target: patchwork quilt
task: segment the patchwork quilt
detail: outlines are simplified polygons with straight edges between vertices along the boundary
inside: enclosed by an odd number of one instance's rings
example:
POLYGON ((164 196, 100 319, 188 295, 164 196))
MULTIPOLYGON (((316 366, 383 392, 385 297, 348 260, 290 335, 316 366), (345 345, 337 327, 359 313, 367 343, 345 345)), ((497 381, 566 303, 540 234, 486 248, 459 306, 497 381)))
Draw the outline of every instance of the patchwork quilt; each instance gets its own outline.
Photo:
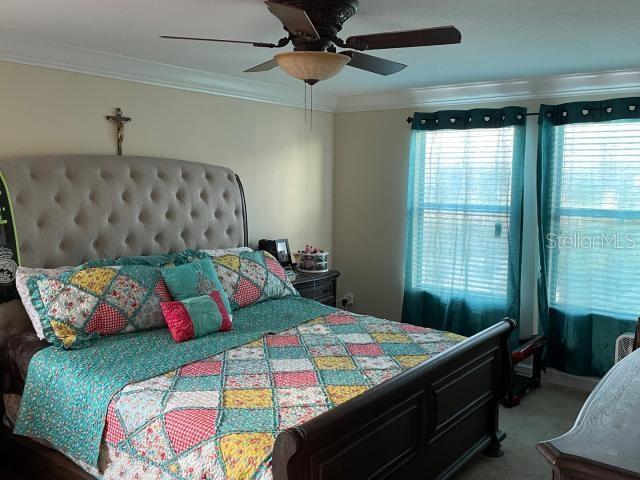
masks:
POLYGON ((151 378, 198 360, 210 357, 259 339, 270 333, 278 333, 323 315, 331 314, 336 309, 304 298, 291 296, 286 298, 261 302, 236 311, 232 330, 199 337, 187 342, 176 343, 166 328, 105 337, 83 349, 65 350, 51 346, 37 352, 30 361, 21 406, 14 433, 42 439, 70 457, 91 467, 97 467, 105 420, 111 399, 127 385, 151 378))
POLYGON ((457 335, 340 311, 335 311, 279 333, 266 335, 256 340, 141 382, 129 384, 116 395, 109 404, 104 435, 109 463, 104 473, 104 479, 266 479, 271 477, 270 460, 275 438, 280 431, 304 422, 445 350, 464 338, 457 335))

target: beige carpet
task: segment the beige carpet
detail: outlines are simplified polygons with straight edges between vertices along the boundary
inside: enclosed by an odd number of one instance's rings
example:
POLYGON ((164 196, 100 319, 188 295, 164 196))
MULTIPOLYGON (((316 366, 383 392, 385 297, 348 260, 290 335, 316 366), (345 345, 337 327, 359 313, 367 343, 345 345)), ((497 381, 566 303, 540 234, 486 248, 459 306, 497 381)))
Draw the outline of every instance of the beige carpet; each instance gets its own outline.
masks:
POLYGON ((552 476, 550 467, 535 449, 536 442, 557 437, 570 429, 582 405, 588 396, 587 392, 551 385, 544 385, 539 389, 534 391, 524 398, 519 406, 511 409, 501 408, 500 428, 508 434, 503 444, 504 456, 497 458, 488 458, 481 455, 474 460, 461 472, 456 476, 454 480, 504 480, 508 479, 531 480, 550 480, 552 476))

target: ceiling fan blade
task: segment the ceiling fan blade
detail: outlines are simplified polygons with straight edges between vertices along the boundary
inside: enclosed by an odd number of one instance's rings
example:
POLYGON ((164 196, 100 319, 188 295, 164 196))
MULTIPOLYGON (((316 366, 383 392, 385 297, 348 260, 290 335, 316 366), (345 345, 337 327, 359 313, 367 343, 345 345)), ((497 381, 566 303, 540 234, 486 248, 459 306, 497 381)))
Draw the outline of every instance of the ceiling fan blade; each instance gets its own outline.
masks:
POLYGON ((349 47, 358 50, 368 50, 411 47, 456 44, 461 42, 461 34, 459 30, 453 26, 443 26, 423 29, 393 32, 388 32, 375 34, 354 36, 347 38, 345 44, 349 47))
POLYGON ((269 1, 265 1, 266 6, 272 14, 278 18, 289 32, 296 35, 301 35, 306 37, 310 40, 318 40, 320 37, 315 27, 304 10, 297 8, 269 1))
POLYGON ((262 63, 244 71, 246 73, 262 72, 272 70, 272 69, 277 67, 278 65, 277 61, 274 59, 269 60, 269 61, 262 63))
POLYGON ((354 51, 342 51, 341 54, 351 57, 351 61, 346 65, 385 76, 396 73, 407 67, 407 65, 401 63, 395 62, 374 56, 354 51))
POLYGON ((278 45, 271 43, 259 42, 245 41, 209 38, 193 37, 177 36, 161 35, 160 38, 168 39, 189 40, 197 41, 216 42, 228 43, 245 44, 254 45, 252 46, 259 47, 274 48, 278 45))

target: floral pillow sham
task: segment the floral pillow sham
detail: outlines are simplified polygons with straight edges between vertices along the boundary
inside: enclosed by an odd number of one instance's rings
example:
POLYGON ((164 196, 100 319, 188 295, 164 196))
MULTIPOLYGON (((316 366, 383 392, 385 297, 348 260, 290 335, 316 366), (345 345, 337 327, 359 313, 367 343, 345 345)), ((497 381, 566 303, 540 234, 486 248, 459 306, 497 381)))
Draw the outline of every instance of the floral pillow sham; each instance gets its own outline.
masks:
POLYGON ((176 262, 189 262, 207 255, 211 258, 217 275, 228 298, 232 310, 248 306, 262 301, 299 295, 287 277, 283 268, 272 255, 264 251, 250 251, 230 252, 226 254, 211 256, 202 251, 187 250, 180 255, 176 262))
POLYGON ((125 260, 121 260, 119 265, 110 265, 93 262, 53 275, 42 274, 31 277, 26 282, 33 307, 37 311, 45 338, 54 345, 69 349, 82 348, 100 337, 143 330, 165 327, 166 325, 162 312, 160 302, 173 300, 161 275, 160 267, 134 261, 127 265, 125 260))

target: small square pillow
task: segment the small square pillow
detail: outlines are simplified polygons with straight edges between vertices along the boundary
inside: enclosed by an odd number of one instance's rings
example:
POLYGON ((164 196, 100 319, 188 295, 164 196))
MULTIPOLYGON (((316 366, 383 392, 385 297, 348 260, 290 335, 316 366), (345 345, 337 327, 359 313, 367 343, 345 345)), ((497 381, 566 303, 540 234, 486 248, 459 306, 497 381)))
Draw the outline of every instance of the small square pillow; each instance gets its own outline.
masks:
POLYGON ((180 301, 162 302, 161 307, 170 332, 175 342, 179 343, 220 331, 229 331, 232 327, 231 319, 223 302, 221 293, 213 290, 210 294, 186 299, 180 301))
POLYGON ((153 265, 122 265, 89 267, 85 265, 64 271, 56 275, 41 274, 28 278, 27 283, 32 305, 39 315, 45 338, 54 345, 72 349, 85 347, 99 337, 130 332, 164 327, 165 323, 160 305, 160 301, 169 301, 171 297, 161 276, 160 269, 153 265))
POLYGON ((169 291, 175 300, 184 300, 195 297, 204 296, 208 296, 214 291, 219 291, 221 299, 227 312, 231 311, 229 301, 221 283, 217 275, 212 260, 208 257, 178 266, 162 268, 161 273, 169 291))
POLYGON ((217 275, 230 301, 232 311, 233 310, 266 300, 300 295, 287 277, 283 268, 273 256, 264 251, 252 251, 248 252, 241 252, 218 256, 212 258, 217 275))

